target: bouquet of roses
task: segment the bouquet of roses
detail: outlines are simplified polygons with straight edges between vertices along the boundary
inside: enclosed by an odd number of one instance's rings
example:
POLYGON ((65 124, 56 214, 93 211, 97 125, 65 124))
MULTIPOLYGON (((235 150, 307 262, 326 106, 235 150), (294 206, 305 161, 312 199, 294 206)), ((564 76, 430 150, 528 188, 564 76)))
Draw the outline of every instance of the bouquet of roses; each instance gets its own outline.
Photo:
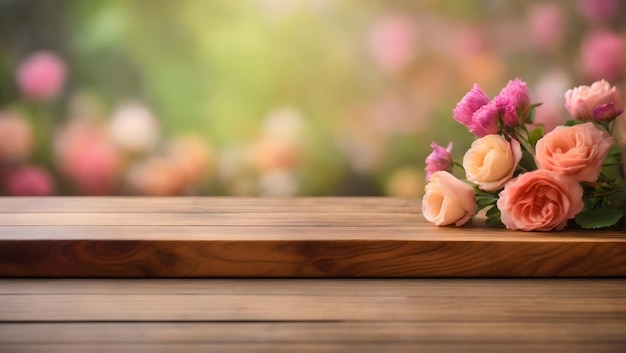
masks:
POLYGON ((490 99, 477 84, 464 96, 453 111, 454 119, 467 127, 476 137, 460 163, 453 160, 451 143, 445 148, 432 143, 433 151, 426 159, 427 183, 422 204, 423 215, 428 221, 440 226, 454 224, 460 227, 471 219, 481 210, 486 210, 487 224, 493 226, 504 224, 508 229, 531 231, 561 230, 574 220, 581 228, 592 229, 614 226, 623 217, 626 200, 626 185, 620 149, 613 136, 616 119, 625 110, 621 92, 604 80, 571 89, 565 93, 565 106, 574 119, 546 133, 542 125, 533 123, 535 109, 541 104, 532 104, 526 83, 517 78, 508 83, 494 99, 490 99), (455 166, 464 169, 465 180, 461 180, 450 174, 455 166))

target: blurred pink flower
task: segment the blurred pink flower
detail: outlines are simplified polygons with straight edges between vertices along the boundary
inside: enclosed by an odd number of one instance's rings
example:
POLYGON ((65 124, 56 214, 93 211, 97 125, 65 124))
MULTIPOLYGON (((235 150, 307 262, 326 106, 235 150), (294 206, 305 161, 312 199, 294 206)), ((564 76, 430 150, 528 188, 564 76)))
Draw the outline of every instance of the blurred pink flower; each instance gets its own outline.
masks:
POLYGON ((615 16, 618 12, 619 7, 620 3, 619 0, 577 0, 577 6, 578 10, 582 16, 589 20, 594 21, 600 21, 607 20, 615 16))
POLYGON ((28 122, 14 111, 0 111, 0 163, 26 161, 30 156, 34 146, 34 139, 32 129, 28 122))
POLYGON ((419 114, 408 100, 397 97, 388 97, 375 102, 371 107, 368 116, 371 120, 374 126, 381 131, 388 134, 405 134, 414 132, 419 130, 426 124, 427 120, 423 114, 419 114))
POLYGON ((450 142, 446 148, 441 147, 432 141, 431 146, 434 150, 427 157, 425 161, 426 167, 426 180, 429 180, 432 174, 437 171, 449 171, 452 164, 453 159, 451 153, 452 147, 453 149, 453 144, 450 142))
POLYGON ((448 43, 442 50, 449 55, 456 58, 462 58, 477 55, 488 49, 487 43, 488 41, 485 35, 484 30, 482 27, 474 25, 469 25, 455 29, 452 35, 452 43, 448 43))
POLYGON ((527 19, 528 25, 530 30, 530 34, 532 38, 532 43, 538 46, 546 48, 551 48, 557 46, 562 41, 564 33, 564 21, 565 19, 563 10, 559 5, 552 3, 543 3, 534 5, 530 8, 527 19))
POLYGON ((19 66, 17 70, 17 81, 21 91, 26 97, 38 100, 49 100, 55 98, 59 94, 63 87, 65 81, 66 69, 64 62, 55 53, 44 51, 40 51, 32 54, 23 61, 19 66))
POLYGON ((55 189, 53 180, 49 173, 44 169, 37 166, 28 165, 13 169, 8 171, 4 176, 3 184, 8 195, 15 196, 45 196, 52 195, 55 189))
POLYGON ((605 79, 609 81, 617 81, 623 77, 626 69, 626 44, 623 38, 616 34, 605 30, 597 30, 586 35, 583 39, 581 47, 583 68, 592 80, 605 79))
POLYGON ((369 46, 371 53, 376 61, 383 70, 389 73, 394 74, 400 72, 409 64, 415 55, 417 38, 415 28, 410 19, 402 16, 397 15, 384 18, 374 25, 369 36, 369 46))
POLYGON ((57 137, 56 144, 56 156, 59 170, 73 182, 75 187, 80 193, 92 195, 103 195, 113 193, 117 179, 121 161, 117 151, 113 145, 108 139, 103 129, 89 124, 74 122, 57 137))

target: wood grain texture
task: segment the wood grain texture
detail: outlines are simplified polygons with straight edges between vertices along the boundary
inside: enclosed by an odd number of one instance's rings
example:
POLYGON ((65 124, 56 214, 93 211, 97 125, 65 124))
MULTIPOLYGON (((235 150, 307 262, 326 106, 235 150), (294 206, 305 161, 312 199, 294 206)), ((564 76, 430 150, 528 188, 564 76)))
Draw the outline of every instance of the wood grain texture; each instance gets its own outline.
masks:
POLYGON ((485 228, 479 224, 460 228, 432 226, 424 221, 417 201, 386 198, 310 198, 283 199, 212 198, 0 198, 0 276, 13 277, 486 277, 626 277, 626 234, 620 229, 593 232, 573 231, 547 233, 527 233, 485 228))
POLYGON ((221 352, 413 352, 417 351, 442 352, 625 352, 626 346, 626 279, 355 279, 230 279, 226 280, 186 279, 0 279, 0 352, 198 352, 202 351, 221 352))
POLYGON ((497 344, 487 343, 465 344, 435 343, 368 343, 349 344, 335 343, 315 343, 293 344, 270 343, 252 344, 239 343, 235 344, 214 344, 210 343, 198 344, 190 344, 182 342, 171 344, 76 344, 71 343, 59 344, 14 344, 0 345, 0 350, 4 353, 70 353, 103 352, 164 353, 168 352, 203 353, 207 352, 218 353, 239 353, 243 352, 258 353, 287 353, 352 352, 375 353, 386 352, 409 353, 421 352, 438 353, 454 353, 465 352, 488 353, 524 353, 531 352, 554 353, 587 353, 591 352, 614 353, 624 353, 624 344, 616 343, 571 344, 555 344, 551 343, 531 344, 497 344))

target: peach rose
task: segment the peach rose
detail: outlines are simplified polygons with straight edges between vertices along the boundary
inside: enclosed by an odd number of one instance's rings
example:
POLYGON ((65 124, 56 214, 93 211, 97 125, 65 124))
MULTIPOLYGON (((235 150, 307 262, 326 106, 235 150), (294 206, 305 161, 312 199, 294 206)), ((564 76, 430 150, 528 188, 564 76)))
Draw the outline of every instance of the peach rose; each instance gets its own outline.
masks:
POLYGON ((569 220, 581 211, 584 205, 582 200, 583 190, 579 183, 572 178, 540 169, 535 171, 522 174, 508 183, 499 195, 497 206, 501 213, 501 220, 508 229, 530 231, 549 231, 553 229, 559 230, 564 228, 569 220))
POLYGON ((586 123, 569 127, 559 126, 539 140, 536 146, 536 154, 535 159, 537 164, 540 168, 560 174, 570 176, 579 181, 593 182, 597 180, 604 160, 608 154, 611 147, 615 141, 607 132, 599 130, 592 122, 586 123))
POLYGON ((615 86, 611 87, 609 83, 603 79, 594 83, 590 86, 581 86, 568 90, 565 94, 566 101, 565 106, 570 113, 575 119, 583 121, 611 121, 621 114, 624 110, 624 104, 622 100, 621 94, 615 86))
POLYGON ((478 139, 473 142, 470 149, 465 154, 463 160, 463 167, 465 168, 467 180, 478 185, 480 189, 487 191, 493 191, 502 188, 507 181, 510 180, 522 156, 521 148, 519 142, 515 140, 508 142, 503 136, 491 134, 478 139))
POLYGON ((437 171, 431 175, 429 182, 426 186, 422 204, 422 211, 426 220, 439 226, 449 225, 455 223, 458 227, 464 224, 475 214, 476 204, 474 191, 472 187, 445 171, 437 171))

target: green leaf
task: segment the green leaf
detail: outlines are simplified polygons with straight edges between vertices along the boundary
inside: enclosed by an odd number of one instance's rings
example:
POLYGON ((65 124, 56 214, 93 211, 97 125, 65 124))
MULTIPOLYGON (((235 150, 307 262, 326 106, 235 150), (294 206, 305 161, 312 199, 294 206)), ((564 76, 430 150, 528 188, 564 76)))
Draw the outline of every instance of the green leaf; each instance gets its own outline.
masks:
POLYGON ((477 210, 481 210, 485 208, 495 204, 497 200, 496 198, 486 197, 478 197, 476 198, 477 206, 477 210))
POLYGON ((580 122, 582 121, 571 119, 573 120, 569 120, 564 123, 564 126, 572 126, 577 125, 583 122, 580 122))
POLYGON ((532 104, 530 107, 530 111, 529 111, 528 116, 525 120, 525 123, 529 124, 533 124, 534 123, 535 115, 536 115, 535 108, 542 105, 544 103, 535 103, 537 104, 532 104))
POLYGON ((606 195, 606 200, 609 201, 618 202, 626 200, 626 189, 621 189, 623 190, 618 191, 607 196, 606 195))
POLYGON ((596 229, 608 227, 615 225, 623 216, 623 210, 616 208, 605 206, 603 206, 598 208, 586 210, 576 215, 575 219, 578 225, 579 225, 584 229, 596 229))
POLYGON ((495 205, 489 209, 486 213, 487 219, 485 224, 489 227, 501 227, 504 225, 501 221, 501 212, 495 205))
POLYGON ((537 169, 537 167, 533 157, 530 153, 526 151, 522 151, 522 157, 519 163, 519 165, 527 171, 532 171, 537 169))
POLYGON ((533 148, 536 146, 537 141, 543 137, 544 135, 544 127, 541 125, 536 128, 530 132, 529 137, 529 141, 533 148))

